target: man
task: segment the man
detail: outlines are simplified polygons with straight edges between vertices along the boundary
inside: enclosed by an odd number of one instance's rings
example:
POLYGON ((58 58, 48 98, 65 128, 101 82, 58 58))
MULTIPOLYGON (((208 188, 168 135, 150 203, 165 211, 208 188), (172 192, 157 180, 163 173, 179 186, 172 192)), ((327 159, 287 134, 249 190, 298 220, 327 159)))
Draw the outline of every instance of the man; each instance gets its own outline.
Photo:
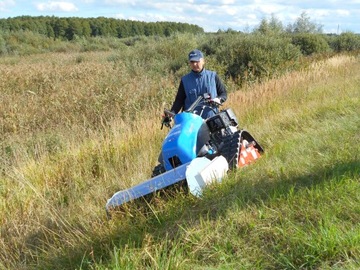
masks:
MULTIPOLYGON (((189 73, 182 77, 175 99, 171 108, 171 112, 177 113, 181 110, 187 110, 199 96, 208 93, 212 102, 219 105, 227 100, 227 92, 225 87, 216 72, 204 69, 205 62, 203 53, 200 50, 196 49, 189 53, 188 57, 189 65, 191 69, 189 73)), ((206 119, 214 115, 214 111, 206 107, 201 116, 206 119)), ((198 115, 201 112, 197 111, 198 115)))

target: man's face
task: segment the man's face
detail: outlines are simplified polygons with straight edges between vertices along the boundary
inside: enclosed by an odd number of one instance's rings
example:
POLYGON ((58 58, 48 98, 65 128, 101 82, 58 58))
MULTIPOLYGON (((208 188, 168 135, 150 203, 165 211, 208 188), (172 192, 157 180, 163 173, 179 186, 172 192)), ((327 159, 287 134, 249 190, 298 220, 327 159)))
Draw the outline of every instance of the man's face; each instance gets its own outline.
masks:
POLYGON ((204 65, 204 59, 202 58, 198 61, 190 61, 189 64, 191 69, 195 72, 199 72, 203 69, 204 65))

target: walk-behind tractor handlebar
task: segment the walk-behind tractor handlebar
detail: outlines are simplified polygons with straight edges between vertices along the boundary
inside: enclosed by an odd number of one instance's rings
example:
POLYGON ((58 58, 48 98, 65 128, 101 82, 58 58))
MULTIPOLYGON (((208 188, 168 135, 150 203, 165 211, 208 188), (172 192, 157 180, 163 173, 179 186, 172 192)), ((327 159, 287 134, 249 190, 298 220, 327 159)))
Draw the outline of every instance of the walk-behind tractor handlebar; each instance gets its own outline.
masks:
MULTIPOLYGON (((194 113, 195 113, 201 116, 203 115, 205 108, 211 110, 215 115, 218 111, 218 107, 222 104, 210 98, 212 97, 207 93, 204 94, 199 96, 198 97, 188 109, 183 112, 194 113)), ((172 111, 165 109, 164 114, 162 118, 161 128, 162 130, 164 125, 169 128, 171 128, 171 122, 172 120, 176 114, 172 111)))

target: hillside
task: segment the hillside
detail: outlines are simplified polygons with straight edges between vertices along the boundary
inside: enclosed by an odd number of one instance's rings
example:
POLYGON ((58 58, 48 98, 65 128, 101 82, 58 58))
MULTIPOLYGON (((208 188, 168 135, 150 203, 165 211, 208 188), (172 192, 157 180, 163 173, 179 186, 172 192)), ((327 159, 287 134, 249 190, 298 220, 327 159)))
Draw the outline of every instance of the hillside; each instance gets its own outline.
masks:
POLYGON ((160 117, 162 110, 173 99, 177 82, 175 73, 166 77, 144 72, 147 68, 130 57, 133 69, 125 69, 122 62, 112 52, 65 54, 57 53, 20 58, 12 57, 4 58, 0 66, 1 110, 1 136, 0 220, 1 228, 0 253, 0 269, 358 269, 360 258, 360 145, 360 56, 338 56, 315 62, 311 66, 259 83, 249 84, 240 88, 228 81, 230 92, 226 106, 233 109, 243 128, 247 130, 262 144, 266 153, 257 163, 229 174, 223 183, 209 187, 200 200, 184 193, 166 200, 160 198, 151 208, 150 214, 134 211, 129 215, 107 221, 104 209, 107 198, 120 189, 131 186, 148 178, 156 161, 166 130, 160 130, 160 117))

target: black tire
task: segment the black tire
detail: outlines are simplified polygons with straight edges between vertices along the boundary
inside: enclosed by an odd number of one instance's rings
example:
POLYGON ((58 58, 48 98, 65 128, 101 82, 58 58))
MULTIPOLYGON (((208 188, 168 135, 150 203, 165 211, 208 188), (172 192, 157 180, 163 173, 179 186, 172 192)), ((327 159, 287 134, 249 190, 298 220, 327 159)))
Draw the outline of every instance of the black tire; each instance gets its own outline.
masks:
POLYGON ((166 172, 166 171, 163 165, 162 164, 158 164, 158 165, 154 167, 151 177, 154 177, 159 175, 165 172, 166 172))

